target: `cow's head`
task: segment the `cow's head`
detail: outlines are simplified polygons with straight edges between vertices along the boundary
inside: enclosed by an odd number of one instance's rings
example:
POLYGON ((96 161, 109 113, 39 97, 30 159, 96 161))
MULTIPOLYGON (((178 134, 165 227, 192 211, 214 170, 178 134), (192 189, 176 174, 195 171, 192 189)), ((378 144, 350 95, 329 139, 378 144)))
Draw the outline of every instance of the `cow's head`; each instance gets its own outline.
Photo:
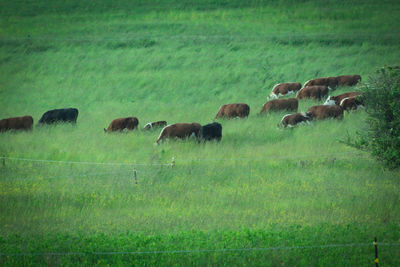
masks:
POLYGON ((329 96, 325 102, 324 105, 335 105, 336 104, 333 96, 329 96))
POLYGON ((305 114, 304 112, 304 117, 308 119, 308 120, 312 120, 313 118, 313 114, 310 112, 306 112, 305 114))

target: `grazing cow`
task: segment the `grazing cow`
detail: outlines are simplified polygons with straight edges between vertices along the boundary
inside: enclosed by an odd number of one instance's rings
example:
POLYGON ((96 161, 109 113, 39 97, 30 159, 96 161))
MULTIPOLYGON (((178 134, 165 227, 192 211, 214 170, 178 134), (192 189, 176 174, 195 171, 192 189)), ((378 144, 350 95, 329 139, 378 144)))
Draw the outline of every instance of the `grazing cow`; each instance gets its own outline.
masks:
POLYGON ((139 120, 135 117, 128 117, 124 118, 121 118, 115 119, 112 121, 107 129, 104 129, 105 132, 119 131, 123 131, 125 129, 129 130, 133 130, 137 129, 139 122, 139 120))
POLYGON ((275 99, 280 97, 280 96, 292 94, 296 92, 301 89, 301 83, 293 82, 289 82, 287 83, 283 83, 277 84, 274 86, 270 95, 270 98, 275 99))
POLYGON ((341 106, 343 110, 348 111, 352 110, 356 110, 361 107, 363 107, 363 104, 361 100, 356 97, 346 97, 348 98, 344 98, 340 103, 340 108, 341 106))
POLYGON ((207 141, 215 140, 220 141, 222 137, 222 126, 220 123, 214 122, 209 124, 208 124, 201 127, 201 136, 202 140, 207 141))
POLYGON ((361 82, 361 76, 359 75, 344 75, 340 76, 337 76, 336 78, 338 81, 338 86, 355 86, 360 80, 361 82))
POLYGON ((297 99, 310 98, 320 100, 327 95, 328 95, 329 91, 328 87, 326 86, 321 86, 323 85, 319 86, 308 86, 303 88, 299 91, 298 92, 296 96, 297 99))
POLYGON ((265 103, 262 108, 260 112, 260 114, 265 113, 271 111, 277 111, 284 110, 293 111, 297 111, 298 107, 298 100, 295 98, 289 98, 285 99, 279 99, 271 100, 265 103))
POLYGON ((201 125, 197 123, 174 123, 176 124, 169 125, 163 128, 156 142, 157 144, 161 141, 166 138, 178 138, 182 139, 187 138, 193 135, 198 139, 200 138, 201 129, 201 125))
POLYGON ((334 90, 338 85, 338 81, 336 77, 327 77, 323 78, 318 78, 307 81, 304 85, 304 87, 311 86, 327 86, 329 89, 334 90))
POLYGON ((350 97, 354 97, 360 95, 360 93, 358 92, 349 92, 334 96, 329 96, 325 102, 324 105, 340 105, 340 102, 345 98, 350 97))
POLYGON ((8 118, 0 120, 0 132, 11 130, 32 130, 33 120, 34 119, 30 116, 24 116, 20 117, 16 117, 8 118))
POLYGON ((308 109, 306 113, 306 115, 312 118, 313 119, 320 119, 333 118, 342 119, 343 117, 343 110, 340 106, 334 105, 316 105, 318 106, 313 106, 308 109))
POLYGON ((309 122, 311 119, 311 117, 307 116, 306 113, 302 112, 303 113, 288 114, 283 117, 279 125, 277 126, 289 127, 293 127, 301 123, 309 123, 309 122))
POLYGON ((231 104, 228 104, 221 106, 215 118, 237 118, 235 117, 243 118, 248 116, 250 111, 250 107, 247 104, 243 103, 235 103, 231 104))
POLYGON ((150 122, 145 125, 143 129, 144 130, 148 130, 157 128, 164 127, 168 124, 167 123, 166 121, 157 121, 155 122, 150 122))
POLYGON ((65 122, 76 123, 76 122, 78 115, 78 110, 75 108, 69 108, 65 109, 57 109, 48 111, 44 113, 38 123, 41 124, 51 124, 61 122, 65 122))

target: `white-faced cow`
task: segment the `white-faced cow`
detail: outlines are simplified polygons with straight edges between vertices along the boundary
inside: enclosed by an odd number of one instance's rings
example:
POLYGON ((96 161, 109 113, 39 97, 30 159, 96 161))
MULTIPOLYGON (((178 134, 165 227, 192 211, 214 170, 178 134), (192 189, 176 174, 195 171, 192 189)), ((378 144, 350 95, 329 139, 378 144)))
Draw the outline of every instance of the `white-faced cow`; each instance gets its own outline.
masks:
POLYGON ((222 126, 220 123, 214 122, 209 124, 208 124, 201 127, 201 139, 205 141, 211 141, 213 140, 220 141, 222 137, 222 126))
POLYGON ((193 123, 177 123, 170 125, 167 126, 163 128, 156 142, 157 144, 161 142, 163 140, 167 138, 175 138, 184 139, 193 136, 195 136, 199 141, 200 137, 201 129, 201 125, 198 123, 193 123))
POLYGON ((250 109, 249 105, 248 105, 244 103, 235 103, 231 104, 228 104, 221 106, 215 118, 235 118, 239 117, 240 118, 244 118, 248 116, 249 115, 250 109))
POLYGON ((346 97, 348 98, 344 98, 340 103, 340 108, 341 106, 343 110, 348 111, 352 110, 356 110, 364 106, 361 100, 356 97, 346 97))
POLYGON ((76 122, 78 115, 78 110, 75 108, 68 108, 64 109, 56 109, 45 112, 42 116, 38 123, 41 124, 52 124, 60 122, 63 122, 76 123, 76 122))
POLYGON ((298 92, 296 96, 297 99, 310 98, 320 100, 327 95, 328 95, 329 91, 328 87, 324 85, 319 85, 321 86, 308 86, 303 88, 299 91, 298 92))
POLYGON ((155 122, 150 122, 145 125, 143 129, 144 130, 150 130, 158 128, 164 127, 168 124, 167 123, 166 121, 157 121, 155 122))
POLYGON ((0 120, 0 132, 11 130, 32 130, 33 121, 33 117, 26 115, 28 116, 16 117, 8 118, 0 120))
POLYGON ((338 81, 338 86, 355 86, 360 80, 361 82, 361 76, 359 75, 344 75, 340 76, 337 76, 336 78, 338 81))
POLYGON ((318 106, 313 106, 308 109, 306 113, 306 115, 312 118, 313 119, 322 119, 333 118, 342 119, 343 117, 343 110, 340 106, 336 105, 316 105, 318 106))
POLYGON ((126 130, 133 130, 137 129, 139 122, 139 120, 135 117, 125 117, 127 118, 122 118, 114 119, 110 124, 107 129, 104 129, 105 132, 121 131, 126 130))
POLYGON ((276 99, 280 97, 281 96, 287 95, 295 93, 299 90, 301 89, 301 83, 295 82, 286 82, 288 83, 283 83, 277 84, 274 86, 270 95, 271 100, 272 99, 276 99))
POLYGON ((298 107, 298 100, 295 98, 288 98, 286 99, 277 99, 271 100, 265 103, 261 109, 260 114, 265 113, 272 111, 279 111, 284 110, 293 111, 297 111, 298 107))
POLYGON ((310 123, 308 122, 312 119, 306 113, 302 112, 303 113, 288 114, 283 117, 279 125, 277 126, 289 127, 293 127, 297 125, 297 124, 306 123, 310 123))
POLYGON ((340 105, 340 103, 344 98, 353 97, 360 95, 360 93, 358 92, 348 92, 335 96, 329 96, 325 102, 324 105, 340 105))
POLYGON ((338 85, 338 81, 336 77, 325 77, 323 78, 318 78, 310 80, 307 81, 304 85, 304 87, 311 86, 327 86, 329 89, 334 90, 338 85))

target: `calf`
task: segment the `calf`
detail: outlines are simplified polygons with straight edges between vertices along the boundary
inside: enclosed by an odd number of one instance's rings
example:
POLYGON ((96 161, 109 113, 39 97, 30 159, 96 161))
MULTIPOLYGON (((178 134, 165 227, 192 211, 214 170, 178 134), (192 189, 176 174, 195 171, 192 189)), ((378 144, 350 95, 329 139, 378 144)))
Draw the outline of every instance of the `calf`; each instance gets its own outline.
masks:
POLYGON ((348 98, 344 98, 340 103, 340 108, 341 106, 343 110, 348 111, 352 110, 356 110, 361 107, 363 107, 363 104, 361 100, 360 100, 356 97, 346 97, 348 98))
POLYGON ((78 115, 78 110, 75 108, 67 108, 65 109, 57 109, 48 111, 44 113, 38 123, 41 124, 51 124, 61 122, 77 123, 76 122, 78 115))
POLYGON ((148 123, 144 126, 143 130, 148 130, 157 128, 164 127, 168 124, 167 123, 166 121, 155 121, 157 122, 152 122, 148 123))
POLYGON ((191 136, 195 136, 198 140, 200 138, 201 126, 200 124, 196 123, 174 123, 176 124, 169 125, 163 128, 156 142, 157 144, 159 143, 163 140, 167 138, 176 138, 183 139, 187 138, 191 136))
POLYGON ((275 99, 280 97, 281 96, 292 94, 296 92, 301 89, 301 83, 295 82, 291 82, 287 83, 283 83, 277 84, 274 86, 270 95, 270 98, 275 99))
POLYGON ((298 107, 298 100, 295 98, 289 98, 285 99, 279 99, 271 100, 265 103, 262 108, 260 112, 260 114, 265 113, 271 111, 277 111, 284 110, 293 111, 297 111, 298 107))
POLYGON ((33 120, 34 119, 30 116, 24 116, 20 117, 16 117, 8 118, 0 120, 0 132, 11 130, 32 130, 33 120))
POLYGON ((310 98, 320 100, 327 95, 328 95, 329 91, 328 87, 324 85, 320 85, 322 86, 308 86, 303 88, 299 91, 298 92, 296 96, 297 99, 310 98))
POLYGON ((361 76, 359 75, 344 75, 340 76, 337 76, 336 78, 338 81, 338 86, 355 86, 360 80, 361 82, 361 76))
POLYGON ((306 115, 312 118, 313 119, 320 119, 333 118, 342 119, 343 117, 343 110, 340 106, 334 105, 316 105, 318 106, 313 106, 308 109, 306 113, 306 115))
POLYGON ((232 104, 228 104, 221 106, 215 118, 234 118, 238 117, 240 118, 244 118, 248 116, 250 111, 250 107, 247 104, 243 103, 234 103, 232 104))
POLYGON ((349 92, 334 96, 329 96, 325 102, 324 105, 340 105, 340 102, 345 98, 350 97, 354 97, 360 95, 360 93, 358 92, 349 92))
POLYGON ((137 129, 139 122, 139 120, 135 117, 125 117, 127 118, 122 118, 114 119, 110 124, 107 129, 104 129, 105 132, 122 131, 125 129, 128 130, 133 130, 137 129))
POLYGON ((338 85, 338 81, 336 77, 326 77, 322 78, 318 78, 307 81, 304 85, 304 87, 311 86, 327 86, 329 89, 334 90, 338 85))
POLYGON ((303 113, 288 114, 283 117, 279 125, 277 126, 283 126, 284 128, 289 127, 293 127, 301 123, 310 123, 308 122, 312 119, 309 116, 302 112, 303 113))
POLYGON ((207 141, 215 140, 220 141, 222 137, 222 126, 220 123, 214 122, 209 124, 208 124, 201 127, 201 136, 202 140, 207 141))

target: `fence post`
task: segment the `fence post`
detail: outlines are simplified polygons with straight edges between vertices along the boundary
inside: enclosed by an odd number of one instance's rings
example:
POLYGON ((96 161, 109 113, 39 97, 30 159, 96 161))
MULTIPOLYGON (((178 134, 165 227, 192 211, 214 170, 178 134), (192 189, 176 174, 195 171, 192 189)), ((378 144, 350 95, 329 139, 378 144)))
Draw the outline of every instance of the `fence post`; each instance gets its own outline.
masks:
POLYGON ((378 253, 378 248, 377 239, 375 236, 374 240, 373 245, 374 243, 375 251, 375 258, 374 263, 375 261, 375 265, 376 267, 380 266, 377 264, 379 264, 378 253))
POLYGON ((138 184, 137 179, 137 172, 135 167, 134 169, 133 173, 134 171, 134 176, 135 184, 138 184))
POLYGON ((171 167, 173 167, 171 168, 175 167, 175 159, 176 158, 172 157, 171 167))

